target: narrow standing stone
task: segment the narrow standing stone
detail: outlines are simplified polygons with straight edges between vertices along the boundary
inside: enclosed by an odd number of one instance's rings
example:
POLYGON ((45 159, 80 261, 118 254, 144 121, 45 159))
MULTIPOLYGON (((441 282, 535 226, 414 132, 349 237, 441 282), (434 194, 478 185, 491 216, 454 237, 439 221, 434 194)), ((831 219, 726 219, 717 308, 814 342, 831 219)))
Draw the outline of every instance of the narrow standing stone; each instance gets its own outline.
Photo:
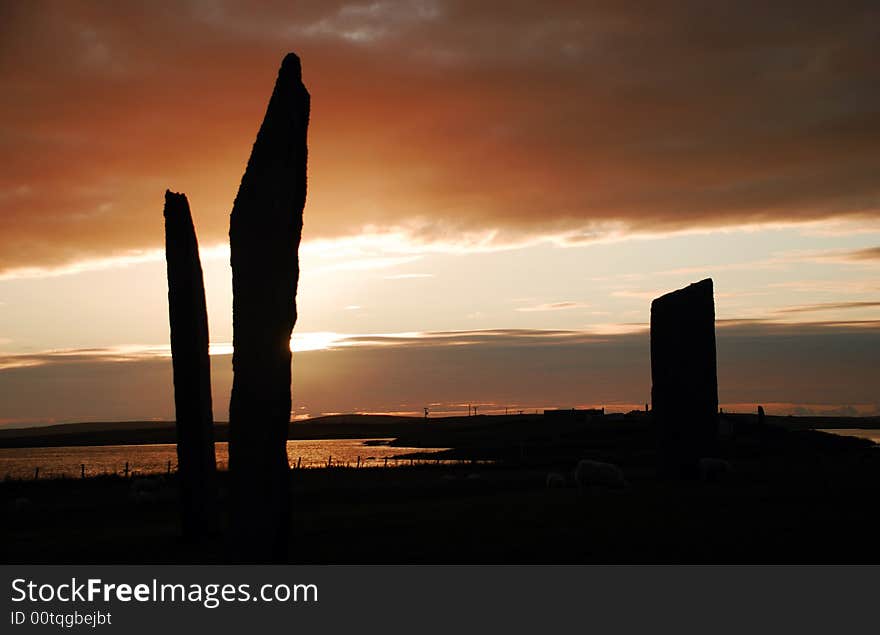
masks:
POLYGON ((196 236, 186 195, 166 191, 164 208, 170 328, 175 400, 179 484, 181 495, 183 534, 189 538, 196 538, 217 532, 216 479, 209 352, 209 337, 204 286, 196 236))
POLYGON ((286 446, 291 409, 291 364, 290 339, 296 319, 296 295, 299 272, 298 254, 306 193, 307 131, 311 99, 301 80, 300 60, 294 53, 285 56, 233 207, 230 226, 231 262, 233 278, 233 362, 234 376, 230 408, 229 464, 231 483, 230 526, 235 560, 250 562, 277 562, 286 559, 290 520, 290 475, 286 446))
POLYGON ((706 279, 655 299, 651 304, 652 413, 658 429, 662 470, 669 475, 692 477, 697 475, 699 458, 711 452, 717 433, 718 400, 714 319, 713 283, 711 279, 706 279))

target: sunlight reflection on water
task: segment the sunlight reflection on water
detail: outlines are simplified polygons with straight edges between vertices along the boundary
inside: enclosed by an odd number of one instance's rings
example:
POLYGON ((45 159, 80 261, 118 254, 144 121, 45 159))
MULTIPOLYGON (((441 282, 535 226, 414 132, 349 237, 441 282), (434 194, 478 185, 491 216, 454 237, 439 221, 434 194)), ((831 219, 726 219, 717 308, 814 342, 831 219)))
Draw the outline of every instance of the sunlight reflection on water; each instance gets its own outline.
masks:
MULTIPOLYGON (((170 460, 172 470, 176 470, 177 458, 175 444, 144 445, 72 446, 41 448, 0 448, 0 477, 19 478, 33 478, 38 467, 40 477, 79 477, 84 463, 86 476, 106 474, 122 474, 128 461, 130 473, 166 473, 170 460)), ((391 447, 383 444, 364 445, 370 439, 336 439, 332 440, 289 440, 286 445, 291 466, 314 467, 325 466, 330 456, 333 465, 346 464, 355 467, 360 456, 362 467, 384 466, 387 457, 389 466, 397 465, 393 457, 413 452, 437 452, 441 449, 391 447)), ((219 441, 215 446, 218 468, 226 469, 228 465, 228 443, 219 441)), ((410 462, 401 460, 400 465, 410 462)))
POLYGON ((820 429, 821 432, 843 436, 848 436, 867 439, 876 443, 880 443, 880 429, 820 429))

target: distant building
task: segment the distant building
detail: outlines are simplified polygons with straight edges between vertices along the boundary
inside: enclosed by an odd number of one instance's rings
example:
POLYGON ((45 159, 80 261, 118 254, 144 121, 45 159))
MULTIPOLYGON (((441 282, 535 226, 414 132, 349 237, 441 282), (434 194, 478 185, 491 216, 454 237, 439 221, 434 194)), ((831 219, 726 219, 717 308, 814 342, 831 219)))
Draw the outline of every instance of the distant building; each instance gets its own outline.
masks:
POLYGON ((591 417, 604 416, 604 407, 600 409, 578 409, 574 408, 570 409, 562 409, 544 410, 544 414, 545 418, 562 419, 583 419, 591 417))

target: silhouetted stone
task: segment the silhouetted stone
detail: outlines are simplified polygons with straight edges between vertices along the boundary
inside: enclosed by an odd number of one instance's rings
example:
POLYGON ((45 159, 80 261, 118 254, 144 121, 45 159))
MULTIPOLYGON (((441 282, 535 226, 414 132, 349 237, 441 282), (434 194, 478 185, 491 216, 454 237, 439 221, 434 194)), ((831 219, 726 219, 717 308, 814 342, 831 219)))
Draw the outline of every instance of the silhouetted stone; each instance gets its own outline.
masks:
POLYGON ((699 474, 698 465, 699 458, 709 453, 716 436, 718 404, 714 318, 713 284, 710 278, 655 299, 651 304, 652 413, 658 428, 662 466, 666 473, 695 478, 699 474))
POLYGON ((194 538, 217 531, 216 476, 209 353, 209 338, 204 287, 197 240, 186 195, 166 191, 164 208, 170 328, 175 400, 178 465, 182 510, 182 527, 185 536, 194 538))
POLYGON ((267 111, 255 143, 232 210, 230 229, 231 259, 233 279, 233 362, 234 376, 230 409, 229 465, 231 481, 230 521, 236 560, 254 562, 278 561, 286 558, 290 510, 289 468, 286 445, 291 409, 291 355, 289 344, 296 317, 296 294, 299 274, 298 251, 302 228, 302 215, 306 194, 307 132, 311 99, 301 80, 300 60, 291 53, 283 61, 267 111))

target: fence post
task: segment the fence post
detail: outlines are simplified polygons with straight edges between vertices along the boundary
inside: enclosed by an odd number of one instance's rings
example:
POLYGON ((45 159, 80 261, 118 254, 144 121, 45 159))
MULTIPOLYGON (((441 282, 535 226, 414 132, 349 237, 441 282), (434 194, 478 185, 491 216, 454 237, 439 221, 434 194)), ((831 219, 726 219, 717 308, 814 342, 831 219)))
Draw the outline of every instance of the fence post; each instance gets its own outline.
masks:
POLYGON ((300 469, 301 465, 301 455, 297 460, 296 469, 300 469))
POLYGON ((85 465, 83 464, 81 464, 81 478, 85 479, 85 465))
POLYGON ((357 459, 356 468, 360 468, 361 458, 360 456, 357 456, 357 459))
POLYGON ((38 480, 39 476, 39 467, 35 467, 34 478, 34 480, 38 480))

